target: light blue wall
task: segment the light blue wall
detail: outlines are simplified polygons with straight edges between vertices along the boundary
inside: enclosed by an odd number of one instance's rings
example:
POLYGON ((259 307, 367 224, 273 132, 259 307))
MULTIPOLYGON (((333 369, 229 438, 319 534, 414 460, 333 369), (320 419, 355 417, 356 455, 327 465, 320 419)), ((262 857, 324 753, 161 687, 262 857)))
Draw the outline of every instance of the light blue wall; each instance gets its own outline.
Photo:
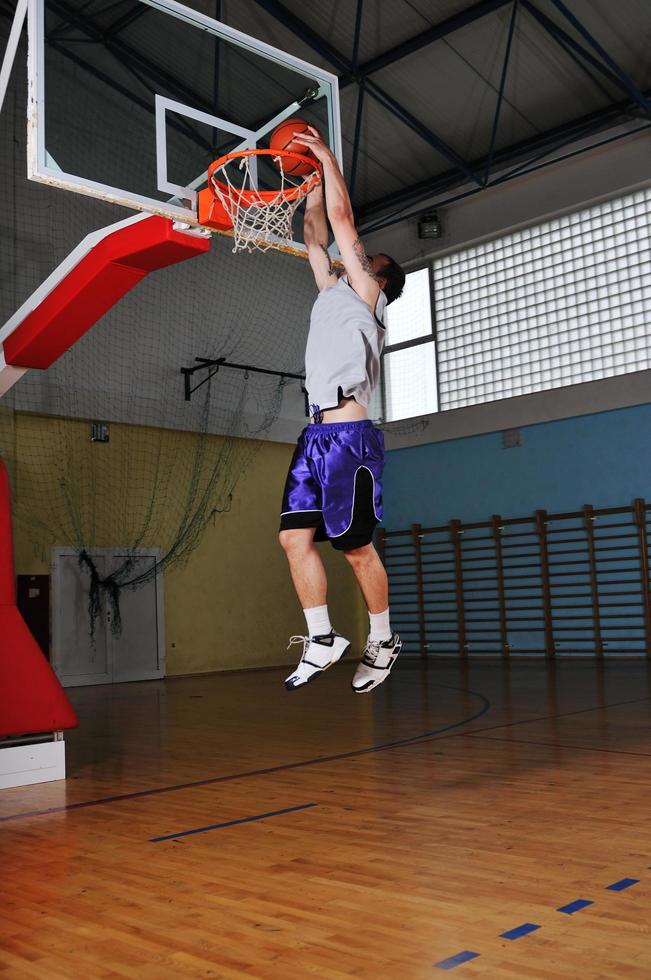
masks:
POLYGON ((636 497, 651 499, 651 404, 622 409, 521 428, 523 446, 511 449, 502 449, 502 434, 498 432, 388 452, 385 476, 385 526, 387 530, 404 528, 415 522, 428 526, 440 525, 453 518, 469 521, 484 521, 495 513, 505 517, 527 516, 541 507, 552 513, 579 509, 585 502, 599 507, 627 505, 636 497))

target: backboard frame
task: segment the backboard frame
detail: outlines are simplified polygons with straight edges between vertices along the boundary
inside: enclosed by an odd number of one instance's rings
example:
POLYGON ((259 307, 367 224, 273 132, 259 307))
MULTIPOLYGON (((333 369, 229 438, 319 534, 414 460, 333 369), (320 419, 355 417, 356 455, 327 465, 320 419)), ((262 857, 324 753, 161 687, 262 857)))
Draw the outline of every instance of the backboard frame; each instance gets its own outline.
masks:
MULTIPOLYGON (((200 114, 196 108, 173 102, 163 95, 156 95, 156 147, 159 188, 161 192, 174 192, 169 201, 161 201, 64 171, 48 153, 46 143, 45 98, 45 0, 29 0, 28 25, 27 178, 33 181, 95 198, 136 210, 157 214, 191 225, 198 225, 195 191, 205 183, 207 174, 199 174, 186 189, 172 184, 167 179, 165 152, 164 117, 167 109, 195 118, 200 114)), ((337 76, 173 0, 133 0, 163 12, 250 52, 264 57, 317 82, 319 95, 326 96, 332 150, 342 166, 342 152, 338 80, 337 76)), ((240 148, 255 148, 260 140, 280 122, 300 110, 301 102, 293 102, 254 132, 214 116, 206 117, 205 122, 219 124, 222 130, 242 139, 240 148)), ((291 242, 291 250, 304 251, 299 243, 291 242)))

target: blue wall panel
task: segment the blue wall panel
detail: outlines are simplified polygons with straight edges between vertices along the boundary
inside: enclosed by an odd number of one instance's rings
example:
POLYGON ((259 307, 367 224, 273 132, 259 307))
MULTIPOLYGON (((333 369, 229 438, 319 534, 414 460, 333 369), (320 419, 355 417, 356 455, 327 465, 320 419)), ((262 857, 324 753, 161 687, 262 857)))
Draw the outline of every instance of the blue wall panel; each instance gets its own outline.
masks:
POLYGON ((505 517, 525 516, 542 507, 553 513, 580 509, 585 502, 599 508, 629 504, 636 496, 651 499, 651 403, 597 414, 523 427, 521 447, 502 449, 502 434, 497 432, 388 452, 385 480, 385 526, 388 530, 407 527, 415 521, 427 526, 442 524, 453 518, 469 521, 484 521, 496 512, 505 517))

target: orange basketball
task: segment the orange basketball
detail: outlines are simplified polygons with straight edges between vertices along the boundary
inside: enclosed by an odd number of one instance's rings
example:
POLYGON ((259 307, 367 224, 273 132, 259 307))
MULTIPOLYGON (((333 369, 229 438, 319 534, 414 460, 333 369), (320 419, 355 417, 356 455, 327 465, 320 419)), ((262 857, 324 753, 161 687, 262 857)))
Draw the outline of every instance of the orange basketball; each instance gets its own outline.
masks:
MULTIPOLYGON (((308 124, 305 120, 298 118, 290 118, 279 124, 273 131, 270 138, 270 148, 274 150, 283 150, 300 154, 314 159, 316 164, 316 159, 308 147, 294 141, 294 133, 308 131, 308 124)), ((307 176, 315 169, 300 161, 283 160, 283 169, 286 174, 294 176, 307 176)))

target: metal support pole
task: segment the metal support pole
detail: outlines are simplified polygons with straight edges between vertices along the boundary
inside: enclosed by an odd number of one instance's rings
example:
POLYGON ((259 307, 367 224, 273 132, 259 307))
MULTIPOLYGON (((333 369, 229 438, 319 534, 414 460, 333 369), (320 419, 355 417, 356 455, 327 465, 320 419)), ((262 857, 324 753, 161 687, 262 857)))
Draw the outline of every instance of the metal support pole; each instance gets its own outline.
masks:
POLYGON ((513 0, 512 8, 505 54, 503 63, 495 113, 493 123, 489 149, 484 175, 484 185, 488 184, 494 151, 505 87, 509 62, 518 9, 518 0, 513 0))
POLYGON ((421 547, 422 527, 418 522, 411 525, 412 541, 414 549, 416 577, 419 631, 420 649, 421 657, 427 657, 427 643, 425 611, 421 547))
POLYGON ((363 80, 359 86, 358 93, 357 108, 354 139, 350 178, 349 185, 349 196, 354 203, 355 190, 361 137, 361 127, 363 112, 365 88, 363 80))
POLYGON ((22 30, 27 14, 27 0, 18 0, 0 71, 0 112, 1 112, 17 50, 20 41, 22 30))
POLYGON ((547 511, 538 509, 535 516, 536 529, 539 542, 544 623, 546 656, 551 659, 555 657, 555 643, 554 639, 551 594, 548 545, 547 538, 547 511))
POLYGON ((651 658, 651 590, 649 580, 649 552, 646 522, 646 504, 644 498, 636 498, 633 507, 634 520, 637 528, 638 536, 641 587, 642 593, 644 614, 647 657, 651 658))
POLYGON ((503 530, 502 519, 499 515, 493 515, 491 522, 492 533, 495 544, 497 583, 499 610, 500 633, 503 657, 507 659, 510 655, 510 646, 508 636, 508 626, 506 604, 502 542, 502 534, 503 530))
POLYGON ((583 506, 584 526, 587 536, 591 590, 591 600, 595 641, 595 650, 597 657, 603 658, 603 642, 601 630, 601 623, 599 599, 599 587, 594 525, 595 517, 593 505, 586 504, 583 506))
MULTIPOLYGON (((214 43, 213 64, 213 107, 212 111, 215 115, 219 115, 220 66, 221 60, 220 56, 221 42, 219 37, 215 37, 214 43)), ((215 0, 215 7, 214 16, 216 20, 221 21, 222 11, 222 4, 221 0, 215 0)), ((217 148, 219 140, 219 131, 215 128, 212 129, 212 143, 217 148)))
POLYGON ((361 29, 364 0, 358 0, 357 5, 353 50, 351 62, 353 71, 357 72, 358 67, 359 45, 361 34, 361 29))
POLYGON ((381 561, 384 566, 385 563, 386 532, 385 528, 379 527, 376 532, 376 549, 381 561))
POLYGON ((462 550, 461 545, 461 537, 463 533, 460 520, 454 519, 449 522, 450 536, 454 551, 455 575, 455 585, 457 609, 457 619, 460 654, 463 659, 468 657, 468 646, 466 632, 462 550))

